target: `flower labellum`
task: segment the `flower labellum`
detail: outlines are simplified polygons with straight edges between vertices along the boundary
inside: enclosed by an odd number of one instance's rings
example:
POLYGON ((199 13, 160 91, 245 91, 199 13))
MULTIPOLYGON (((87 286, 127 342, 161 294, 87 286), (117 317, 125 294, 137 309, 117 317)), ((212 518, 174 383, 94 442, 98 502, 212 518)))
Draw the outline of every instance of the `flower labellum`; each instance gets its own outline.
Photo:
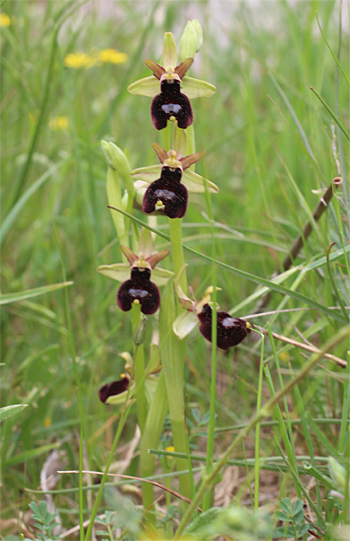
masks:
POLYGON ((149 268, 136 267, 131 269, 131 278, 123 283, 120 287, 117 294, 117 301, 119 308, 124 311, 128 311, 131 310, 132 304, 141 304, 141 312, 147 315, 150 315, 156 312, 160 304, 160 295, 158 287, 154 283, 150 281, 151 271, 149 268))
POLYGON ((157 130, 160 130, 166 127, 168 120, 177 120, 178 128, 185 129, 193 123, 193 113, 190 101, 186 95, 181 92, 181 87, 180 80, 174 79, 164 79, 161 83, 161 90, 160 94, 156 95, 151 104, 151 118, 154 125, 157 130))
POLYGON ((129 384, 130 378, 128 374, 122 374, 122 379, 103 385, 99 390, 99 397, 101 402, 105 403, 111 396, 115 396, 127 391, 129 384))
POLYGON ((181 183, 182 171, 180 168, 175 168, 163 167, 161 171, 161 178, 153 182, 146 191, 143 200, 143 212, 148 213, 152 213, 157 205, 164 204, 164 213, 170 218, 182 218, 186 213, 188 201, 188 192, 185 186, 181 183))
MULTIPOLYGON (((219 311, 217 313, 217 346, 220 348, 225 350, 240 343, 247 335, 250 331, 250 325, 244 320, 230 316, 227 312, 219 311)), ((200 322, 199 330, 206 339, 211 342, 212 340, 212 309, 209 304, 205 304, 201 312, 197 316, 200 322)))

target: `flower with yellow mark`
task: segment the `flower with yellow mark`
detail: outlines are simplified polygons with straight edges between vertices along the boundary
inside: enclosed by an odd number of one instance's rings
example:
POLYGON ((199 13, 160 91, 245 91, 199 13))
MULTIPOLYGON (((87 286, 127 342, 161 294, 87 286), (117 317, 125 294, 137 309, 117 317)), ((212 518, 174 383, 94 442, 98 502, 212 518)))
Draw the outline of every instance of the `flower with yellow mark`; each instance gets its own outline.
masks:
POLYGON ((111 63, 116 64, 123 63, 127 62, 128 58, 128 54, 119 52, 117 50, 108 48, 101 50, 98 54, 98 56, 99 60, 105 63, 111 63))
POLYGON ((54 131, 59 130, 64 130, 68 128, 69 124, 69 120, 67 116, 59 116, 50 120, 49 125, 50 129, 54 131))
POLYGON ((0 26, 3 27, 9 27, 11 23, 10 17, 5 13, 0 13, 0 26))

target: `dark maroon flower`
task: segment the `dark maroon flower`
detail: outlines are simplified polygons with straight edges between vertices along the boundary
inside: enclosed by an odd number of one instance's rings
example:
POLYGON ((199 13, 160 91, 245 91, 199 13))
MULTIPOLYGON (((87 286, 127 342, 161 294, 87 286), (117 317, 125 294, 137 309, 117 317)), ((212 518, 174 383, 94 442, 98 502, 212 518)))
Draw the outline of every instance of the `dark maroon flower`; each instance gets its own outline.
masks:
POLYGON ((164 166, 161 171, 161 178, 151 183, 145 193, 143 200, 143 211, 146 213, 152 213, 155 209, 156 205, 160 202, 164 205, 164 214, 171 218, 182 218, 186 213, 188 201, 188 192, 186 187, 181 183, 182 173, 182 168, 172 168, 164 166))
POLYGON ((119 307, 124 311, 129 311, 131 308, 133 303, 137 303, 141 304, 141 312, 147 315, 150 315, 156 312, 160 304, 160 295, 158 287, 154 283, 150 281, 151 273, 150 268, 134 267, 131 270, 131 278, 123 283, 120 287, 117 294, 117 302, 119 307))
POLYGON ((124 377, 120 380, 105 384, 99 390, 99 397, 102 402, 105 403, 109 397, 118 395, 124 392, 128 389, 130 379, 128 375, 124 375, 124 377))
POLYGON ((190 101, 186 95, 181 92, 181 85, 180 80, 168 79, 164 79, 161 83, 161 92, 155 96, 151 104, 151 118, 154 125, 157 130, 160 130, 166 127, 168 119, 177 119, 178 128, 185 129, 193 123, 193 113, 190 101))
MULTIPOLYGON (((238 318, 234 318, 226 312, 218 311, 217 314, 217 346, 222 349, 226 350, 230 347, 238 345, 247 335, 250 331, 246 321, 238 318)), ((208 341, 212 342, 212 309, 209 304, 205 304, 201 312, 197 315, 200 322, 199 329, 201 333, 208 341)))

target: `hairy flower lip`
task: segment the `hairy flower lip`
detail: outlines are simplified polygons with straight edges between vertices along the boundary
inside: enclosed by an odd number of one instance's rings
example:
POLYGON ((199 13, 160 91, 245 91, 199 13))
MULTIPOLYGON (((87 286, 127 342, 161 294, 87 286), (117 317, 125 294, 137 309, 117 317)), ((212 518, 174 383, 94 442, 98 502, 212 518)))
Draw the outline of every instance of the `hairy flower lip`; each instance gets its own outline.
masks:
MULTIPOLYGON (((224 350, 237 345, 242 342, 251 330, 247 325, 246 321, 238 318, 234 318, 224 311, 217 311, 217 346, 224 350)), ((205 304, 201 312, 197 316, 200 322, 199 330, 204 337, 210 342, 212 342, 212 309, 209 304, 205 304)))
POLYGON ((132 267, 131 272, 131 278, 123 283, 120 287, 117 294, 117 301, 119 308, 123 311, 130 311, 133 303, 137 303, 141 305, 141 312, 147 315, 151 315, 155 313, 159 307, 160 303, 160 295, 158 287, 154 283, 150 281, 151 273, 151 269, 132 267))
POLYGON ((171 218, 182 218, 186 213, 188 201, 188 192, 186 188, 181 182, 182 172, 181 168, 172 168, 167 166, 163 166, 160 179, 152 182, 146 191, 143 200, 143 211, 148 214, 154 211, 159 201, 164 205, 164 214, 171 218))

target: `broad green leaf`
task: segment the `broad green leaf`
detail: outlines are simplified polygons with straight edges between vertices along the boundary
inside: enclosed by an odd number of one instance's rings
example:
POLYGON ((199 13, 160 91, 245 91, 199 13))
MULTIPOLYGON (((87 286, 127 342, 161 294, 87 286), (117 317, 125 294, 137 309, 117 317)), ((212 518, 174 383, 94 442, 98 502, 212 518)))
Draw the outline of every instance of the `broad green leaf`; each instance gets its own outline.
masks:
POLYGON ((151 183, 156 180, 160 179, 162 166, 161 164, 156 164, 158 165, 149 166, 136 169, 131 172, 131 176, 136 179, 151 183))
POLYGON ((176 67, 177 65, 177 55, 178 57, 177 49, 174 37, 171 32, 164 33, 163 51, 162 62, 165 67, 169 66, 176 67))
POLYGON ((1 422, 11 417, 28 406, 28 404, 17 404, 15 405, 11 405, 0 408, 0 422, 1 422))
POLYGON ((71 285, 75 282, 69 281, 70 282, 65 282, 57 284, 53 284, 48 286, 45 286, 34 289, 22 291, 23 292, 4 294, 0 295, 0 305, 2 305, 20 301, 57 290, 71 285))
POLYGON ((204 178, 193 171, 187 168, 183 173, 182 178, 182 182, 187 188, 189 192, 194 193, 205 193, 205 184, 207 184, 210 193, 216 193, 220 190, 214 183, 204 178))
POLYGON ((159 81, 154 76, 150 76, 136 81, 128 86, 127 90, 132 94, 136 95, 140 95, 150 97, 154 97, 160 93, 160 85, 159 81))
POLYGON ((181 80, 182 91, 188 98, 192 99, 202 97, 209 97, 216 92, 216 87, 210 83, 197 79, 186 76, 181 80))

